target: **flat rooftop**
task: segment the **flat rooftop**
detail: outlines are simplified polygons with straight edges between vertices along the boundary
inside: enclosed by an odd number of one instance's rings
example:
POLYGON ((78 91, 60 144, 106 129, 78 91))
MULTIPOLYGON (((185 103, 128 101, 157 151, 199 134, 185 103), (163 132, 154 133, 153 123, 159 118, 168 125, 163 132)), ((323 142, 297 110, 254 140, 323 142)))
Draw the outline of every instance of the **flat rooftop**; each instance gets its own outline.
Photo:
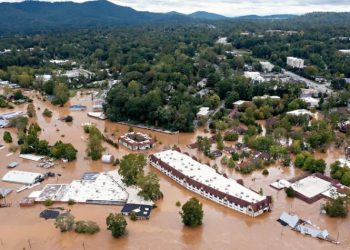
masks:
POLYGON ((47 199, 51 199, 55 201, 67 202, 71 199, 80 203, 87 203, 91 202, 105 204, 132 203, 136 204, 153 205, 153 201, 146 201, 141 197, 138 194, 140 190, 136 187, 132 186, 128 187, 124 185, 118 171, 109 171, 111 172, 95 173, 85 173, 81 180, 74 180, 69 184, 47 184, 41 192, 35 196, 37 201, 44 201, 47 199))
POLYGON ((2 181, 9 182, 24 184, 29 185, 33 184, 36 180, 42 176, 43 175, 39 173, 20 171, 13 170, 8 172, 3 176, 2 181))
POLYGON ((166 163, 173 168, 179 171, 186 176, 192 179, 222 192, 251 203, 255 203, 264 200, 266 197, 259 194, 249 189, 238 183, 234 179, 229 179, 219 174, 212 168, 206 165, 200 163, 196 161, 189 156, 174 150, 168 150, 154 154, 155 157, 166 163))
POLYGON ((311 198, 316 196, 327 191, 333 187, 331 183, 316 176, 311 175, 298 181, 294 182, 291 186, 295 191, 303 195, 308 198, 311 198))

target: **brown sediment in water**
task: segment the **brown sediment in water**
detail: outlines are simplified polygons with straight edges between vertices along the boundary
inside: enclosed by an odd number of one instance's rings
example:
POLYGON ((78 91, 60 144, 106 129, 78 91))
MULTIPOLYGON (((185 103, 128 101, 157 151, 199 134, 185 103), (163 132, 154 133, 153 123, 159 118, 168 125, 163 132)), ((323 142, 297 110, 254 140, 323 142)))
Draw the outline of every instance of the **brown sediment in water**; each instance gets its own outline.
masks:
MULTIPOLYGON (((113 132, 115 140, 128 130, 128 126, 119 125, 111 122, 98 120, 88 117, 86 113, 91 110, 92 103, 90 95, 78 96, 71 99, 70 104, 80 104, 88 106, 88 111, 69 111, 68 104, 62 108, 53 106, 48 102, 44 102, 35 98, 36 94, 32 92, 35 108, 41 107, 37 112, 37 121, 43 130, 40 137, 49 141, 51 144, 58 140, 72 143, 79 151, 77 160, 67 164, 60 163, 50 170, 63 176, 49 179, 36 188, 16 194, 15 190, 21 185, 1 182, 0 186, 14 189, 13 193, 7 198, 7 202, 11 202, 13 207, 0 209, 0 249, 29 249, 29 243, 33 249, 85 249, 111 249, 270 249, 346 249, 350 247, 350 238, 348 232, 350 225, 350 219, 333 219, 320 214, 320 205, 326 201, 322 200, 310 205, 298 199, 288 199, 283 191, 277 191, 268 185, 278 179, 288 179, 302 174, 302 170, 291 168, 284 168, 279 166, 269 167, 269 176, 263 176, 259 170, 249 175, 242 175, 220 164, 220 158, 211 161, 196 150, 187 149, 186 145, 195 142, 197 135, 211 136, 201 129, 193 133, 181 133, 177 135, 171 135, 140 129, 133 129, 157 138, 158 142, 156 148, 141 153, 147 154, 158 151, 175 144, 180 146, 181 150, 195 156, 204 163, 217 164, 220 171, 225 173, 232 179, 243 179, 245 185, 257 191, 262 188, 264 194, 273 196, 274 205, 271 212, 255 218, 249 217, 205 199, 185 189, 153 168, 147 166, 145 171, 153 171, 159 176, 161 188, 164 194, 164 199, 157 202, 157 208, 153 210, 150 221, 139 221, 135 222, 128 220, 128 236, 118 239, 112 238, 110 231, 106 230, 105 219, 109 213, 119 212, 122 208, 118 206, 109 206, 76 204, 72 206, 57 204, 53 206, 61 206, 71 209, 73 214, 77 219, 92 220, 97 222, 101 226, 101 231, 94 235, 79 235, 73 232, 63 233, 56 229, 52 220, 44 220, 38 217, 44 206, 39 204, 28 208, 19 208, 18 201, 33 191, 42 189, 46 183, 68 183, 75 179, 80 178, 83 173, 89 171, 108 171, 116 168, 111 165, 107 165, 97 161, 85 160, 86 135, 80 125, 85 122, 94 122, 101 131, 106 131, 112 137, 113 132), (302 235, 282 226, 276 221, 283 211, 297 213, 301 218, 309 219, 323 229, 327 229, 331 235, 335 236, 339 233, 340 246, 302 235), (195 196, 203 202, 204 216, 203 225, 197 228, 191 229, 183 227, 179 213, 180 208, 174 204, 178 201, 184 204, 191 196, 195 196), (72 124, 62 122, 57 119, 70 114, 74 119, 72 124), (53 118, 43 118, 42 113, 45 107, 53 111, 53 118)), ((46 172, 42 168, 36 167, 36 163, 18 158, 18 150, 13 156, 7 156, 9 146, 0 151, 0 178, 9 170, 5 166, 12 161, 19 161, 18 170, 38 172, 46 172)), ((330 148, 325 154, 317 153, 316 157, 325 159, 327 163, 331 163, 340 156, 343 156, 343 150, 330 148)), ((124 155, 132 152, 123 147, 116 149, 105 143, 108 152, 120 159, 124 155)), ((25 110, 26 105, 20 105, 15 108, 25 110)), ((14 135, 15 129, 8 129, 14 135)), ((0 111, 5 112, 5 108, 0 111)))

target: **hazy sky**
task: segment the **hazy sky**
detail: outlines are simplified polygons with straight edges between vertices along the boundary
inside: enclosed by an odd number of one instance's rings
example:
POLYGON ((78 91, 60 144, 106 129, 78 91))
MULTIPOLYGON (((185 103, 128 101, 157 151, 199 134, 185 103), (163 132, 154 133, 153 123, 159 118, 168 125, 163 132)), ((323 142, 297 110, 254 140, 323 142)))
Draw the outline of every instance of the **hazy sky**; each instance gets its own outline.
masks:
MULTIPOLYGON (((110 1, 120 5, 129 6, 138 10, 157 12, 161 12, 178 11, 186 14, 200 10, 217 13, 229 16, 236 16, 250 14, 257 14, 261 15, 285 13, 289 14, 299 14, 316 11, 335 11, 339 12, 344 11, 350 11, 350 0, 186 0, 182 1, 178 0, 110 0, 110 1)), ((18 0, 0 0, 1 1, 14 2, 18 0)), ((73 0, 77 2, 82 2, 85 0, 73 0)))

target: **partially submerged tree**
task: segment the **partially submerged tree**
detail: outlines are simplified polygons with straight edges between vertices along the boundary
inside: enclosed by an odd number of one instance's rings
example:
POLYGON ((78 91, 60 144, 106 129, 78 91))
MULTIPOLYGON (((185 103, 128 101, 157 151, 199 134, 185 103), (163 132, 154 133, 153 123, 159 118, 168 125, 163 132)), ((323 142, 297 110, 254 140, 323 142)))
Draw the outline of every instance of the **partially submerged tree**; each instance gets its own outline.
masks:
POLYGON ((120 163, 120 168, 118 172, 123 178, 123 182, 128 186, 137 184, 137 180, 141 177, 142 177, 144 173, 143 169, 147 162, 143 154, 129 154, 129 155, 123 156, 123 157, 120 163))
POLYGON ((137 184, 141 189, 140 193, 138 194, 144 198, 144 199, 149 200, 155 201, 162 198, 163 194, 160 190, 159 180, 158 176, 155 173, 151 172, 146 175, 147 176, 142 176, 138 178, 137 184))
POLYGON ((82 233, 93 234, 100 231, 100 227, 95 223, 97 222, 90 221, 86 221, 80 220, 82 221, 76 221, 75 224, 75 232, 78 233, 82 233))
POLYGON ((53 104, 63 106, 69 99, 69 90, 66 84, 62 83, 59 83, 55 86, 54 91, 54 95, 53 104))
POLYGON ((12 143, 13 140, 12 139, 11 133, 7 131, 5 131, 3 135, 3 140, 7 143, 12 143))
POLYGON ((30 103, 29 105, 28 103, 27 109, 27 113, 28 117, 32 118, 36 116, 36 113, 34 104, 30 103))
POLYGON ((55 221, 55 227, 60 229, 61 232, 71 231, 73 229, 74 225, 74 219, 75 219, 73 215, 68 212, 69 213, 65 213, 58 216, 55 221))
POLYGON ((119 213, 120 214, 114 214, 110 213, 108 217, 106 219, 107 229, 111 231, 112 232, 112 236, 116 238, 120 237, 126 234, 127 233, 126 226, 127 228, 127 223, 123 215, 119 213))
POLYGON ((89 138, 87 148, 87 152, 88 156, 90 156, 92 160, 97 160, 101 158, 104 150, 102 143, 103 137, 100 131, 94 126, 89 126, 89 138))
POLYGON ((184 225, 191 227, 195 227, 201 225, 204 213, 203 212, 202 205, 197 198, 193 197, 182 206, 182 212, 180 212, 184 225))
POLYGON ((328 201, 327 202, 324 206, 324 208, 328 216, 329 215, 331 217, 346 217, 348 213, 347 198, 345 197, 337 197, 336 199, 332 199, 328 201))

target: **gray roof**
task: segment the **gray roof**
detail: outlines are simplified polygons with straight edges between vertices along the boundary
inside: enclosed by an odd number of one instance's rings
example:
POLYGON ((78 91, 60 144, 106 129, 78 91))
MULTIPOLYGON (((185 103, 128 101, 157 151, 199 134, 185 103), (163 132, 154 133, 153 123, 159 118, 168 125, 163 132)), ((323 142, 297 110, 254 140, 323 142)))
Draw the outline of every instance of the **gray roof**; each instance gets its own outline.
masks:
POLYGON ((295 228, 300 220, 300 218, 296 215, 292 215, 285 212, 283 212, 280 217, 280 220, 288 224, 290 227, 295 228))
POLYGON ((315 228, 302 225, 297 226, 299 227, 300 233, 310 235, 313 237, 317 237, 325 239, 329 234, 327 230, 320 230, 315 228))

